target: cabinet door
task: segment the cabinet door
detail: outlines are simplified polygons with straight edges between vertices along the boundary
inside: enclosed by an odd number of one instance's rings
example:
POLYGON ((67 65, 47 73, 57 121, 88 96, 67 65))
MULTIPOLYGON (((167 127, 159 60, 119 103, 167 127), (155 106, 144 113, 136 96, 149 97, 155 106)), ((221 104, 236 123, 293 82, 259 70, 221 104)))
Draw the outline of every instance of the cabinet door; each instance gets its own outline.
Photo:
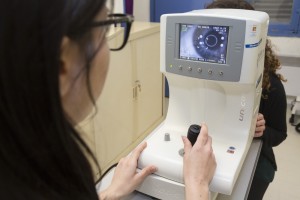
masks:
POLYGON ((121 51, 111 52, 110 62, 110 66, 104 88, 100 97, 97 102, 97 113, 94 117, 95 143, 96 155, 102 169, 108 168, 125 148, 132 143, 133 123, 133 108, 132 85, 132 68, 130 44, 129 44, 121 51))
MULTIPOLYGON (((97 113, 92 116, 87 124, 83 128, 89 137, 88 139, 94 141, 88 141, 90 146, 96 153, 96 157, 102 170, 105 170, 121 158, 127 154, 152 130, 163 120, 163 78, 159 68, 159 32, 158 25, 141 24, 137 24, 133 30, 131 37, 123 50, 115 52, 111 52, 110 65, 105 85, 99 99, 97 101, 97 113)), ((108 42, 117 42, 119 36, 108 39, 108 42)))
POLYGON ((132 40, 133 62, 133 73, 136 78, 137 84, 139 84, 136 100, 134 102, 134 129, 135 137, 137 138, 147 133, 147 130, 152 130, 153 126, 157 126, 157 123, 161 121, 163 116, 163 89, 163 77, 160 71, 160 47, 159 32, 155 32, 157 33, 146 35, 133 41, 132 40))

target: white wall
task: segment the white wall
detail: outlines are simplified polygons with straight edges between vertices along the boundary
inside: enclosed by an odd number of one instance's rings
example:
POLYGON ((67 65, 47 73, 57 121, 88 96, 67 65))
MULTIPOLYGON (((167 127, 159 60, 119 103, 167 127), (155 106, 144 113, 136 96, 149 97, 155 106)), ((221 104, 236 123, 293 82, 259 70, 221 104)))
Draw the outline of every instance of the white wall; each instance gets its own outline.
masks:
MULTIPOLYGON (((133 11, 134 13, 135 21, 150 21, 150 0, 134 0, 134 6, 133 11)), ((115 5, 114 12, 117 13, 123 13, 124 11, 123 0, 115 0, 115 5)))
MULTIPOLYGON (((124 13, 124 9, 123 0, 114 0, 114 10, 111 12, 116 13, 124 13)), ((111 1, 107 1, 107 6, 110 10, 110 5, 111 1)))
MULTIPOLYGON (((293 57, 300 57, 300 38, 298 37, 270 37, 272 44, 274 44, 277 49, 275 47, 275 51, 276 49, 278 55, 282 56, 293 57)), ((300 63, 299 64, 300 66, 300 63)))
POLYGON ((271 40, 273 45, 274 45, 274 49, 278 56, 280 56, 280 60, 282 65, 282 70, 281 68, 280 72, 287 80, 287 82, 283 84, 285 85, 286 94, 290 96, 299 96, 300 94, 300 86, 299 88, 300 82, 300 38, 294 37, 270 37, 271 40))
POLYGON ((134 12, 135 20, 140 21, 150 21, 150 0, 134 0, 134 12))

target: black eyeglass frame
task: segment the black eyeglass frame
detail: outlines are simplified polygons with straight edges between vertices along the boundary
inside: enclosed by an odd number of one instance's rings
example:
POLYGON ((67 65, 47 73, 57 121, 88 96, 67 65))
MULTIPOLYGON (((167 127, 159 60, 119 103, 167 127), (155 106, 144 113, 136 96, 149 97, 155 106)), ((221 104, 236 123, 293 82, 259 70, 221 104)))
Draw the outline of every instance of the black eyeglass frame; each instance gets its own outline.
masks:
POLYGON ((108 20, 103 21, 93 22, 90 25, 90 27, 94 27, 105 26, 115 25, 115 26, 120 23, 121 24, 125 23, 126 24, 125 28, 124 39, 122 45, 118 48, 109 49, 112 51, 118 51, 124 48, 128 40, 132 23, 134 21, 134 17, 131 15, 119 13, 115 13, 113 14, 109 14, 108 16, 108 20))

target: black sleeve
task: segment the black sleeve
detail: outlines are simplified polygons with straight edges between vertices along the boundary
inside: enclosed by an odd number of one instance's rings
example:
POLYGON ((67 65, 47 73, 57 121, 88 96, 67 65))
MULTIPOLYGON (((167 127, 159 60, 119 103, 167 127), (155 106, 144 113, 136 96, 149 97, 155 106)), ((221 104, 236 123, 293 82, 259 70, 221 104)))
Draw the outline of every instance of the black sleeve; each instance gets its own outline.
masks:
POLYGON ((287 134, 286 111, 287 107, 285 91, 283 85, 280 80, 276 75, 271 75, 270 78, 271 83, 271 87, 269 91, 263 93, 266 98, 262 98, 260 107, 260 111, 264 116, 266 123, 266 129, 262 137, 265 146, 273 147, 278 145, 287 138, 287 134))

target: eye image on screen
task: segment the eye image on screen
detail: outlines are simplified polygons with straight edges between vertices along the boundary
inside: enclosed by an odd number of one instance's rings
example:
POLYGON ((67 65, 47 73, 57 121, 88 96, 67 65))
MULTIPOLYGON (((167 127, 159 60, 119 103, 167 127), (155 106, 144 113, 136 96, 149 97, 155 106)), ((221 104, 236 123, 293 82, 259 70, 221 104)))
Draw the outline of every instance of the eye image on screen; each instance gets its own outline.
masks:
POLYGON ((193 24, 180 24, 180 47, 179 58, 181 59, 208 62, 223 64, 226 64, 226 55, 227 51, 228 37, 229 27, 227 26, 198 25, 193 24))

